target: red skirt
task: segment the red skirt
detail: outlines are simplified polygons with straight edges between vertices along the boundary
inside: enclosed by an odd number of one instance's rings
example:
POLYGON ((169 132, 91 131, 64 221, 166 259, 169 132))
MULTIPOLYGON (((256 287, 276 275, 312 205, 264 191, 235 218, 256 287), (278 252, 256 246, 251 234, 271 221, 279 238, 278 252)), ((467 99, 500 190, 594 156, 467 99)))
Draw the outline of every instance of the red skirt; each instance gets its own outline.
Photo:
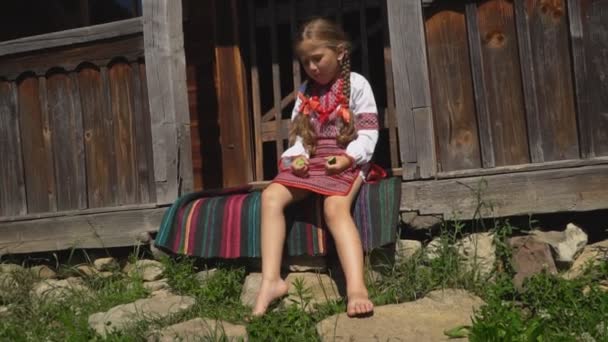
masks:
POLYGON ((290 168, 281 169, 273 181, 289 187, 305 189, 319 194, 328 196, 333 195, 347 195, 350 191, 356 179, 360 173, 360 167, 351 167, 339 174, 329 175, 325 172, 326 157, 345 155, 345 149, 338 147, 335 137, 330 139, 319 139, 317 142, 316 152, 309 160, 309 168, 307 177, 300 177, 293 174, 290 168))

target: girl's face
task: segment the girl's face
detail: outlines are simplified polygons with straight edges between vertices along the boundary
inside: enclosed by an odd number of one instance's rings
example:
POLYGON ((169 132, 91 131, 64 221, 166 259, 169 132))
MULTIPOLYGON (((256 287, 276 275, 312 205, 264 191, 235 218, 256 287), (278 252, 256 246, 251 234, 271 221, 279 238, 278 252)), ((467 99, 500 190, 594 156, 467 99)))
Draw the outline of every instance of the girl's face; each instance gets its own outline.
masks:
POLYGON ((324 85, 329 83, 338 76, 340 69, 339 61, 343 58, 344 52, 342 48, 334 49, 326 47, 325 45, 318 41, 312 40, 303 40, 298 47, 298 53, 302 64, 308 76, 319 84, 324 85))

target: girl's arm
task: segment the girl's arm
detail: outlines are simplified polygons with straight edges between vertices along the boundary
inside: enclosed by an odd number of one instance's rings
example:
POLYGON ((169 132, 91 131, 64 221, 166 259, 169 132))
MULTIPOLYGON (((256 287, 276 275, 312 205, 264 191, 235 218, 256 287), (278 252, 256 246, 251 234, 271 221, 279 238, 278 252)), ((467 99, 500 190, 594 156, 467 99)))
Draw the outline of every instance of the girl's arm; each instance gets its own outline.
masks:
POLYGON ((357 132, 357 138, 350 142, 346 149, 346 153, 356 164, 352 166, 364 164, 370 161, 373 155, 378 138, 379 132, 379 125, 376 102, 369 82, 362 76, 352 72, 351 83, 351 107, 354 115, 355 125, 357 132))

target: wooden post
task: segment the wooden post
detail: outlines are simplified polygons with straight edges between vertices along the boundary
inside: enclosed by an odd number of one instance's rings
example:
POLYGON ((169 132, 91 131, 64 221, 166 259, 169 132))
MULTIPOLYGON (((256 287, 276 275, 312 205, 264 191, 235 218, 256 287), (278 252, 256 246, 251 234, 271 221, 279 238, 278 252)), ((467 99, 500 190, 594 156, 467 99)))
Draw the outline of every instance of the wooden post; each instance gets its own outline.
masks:
POLYGON ((397 120, 404 179, 425 178, 433 177, 437 172, 435 148, 435 142, 431 104, 430 87, 427 62, 425 33, 422 9, 422 4, 420 0, 387 0, 387 7, 394 78, 397 120))
POLYGON ((157 204, 171 204, 178 196, 193 189, 193 176, 190 133, 189 113, 186 82, 186 75, 182 19, 182 2, 171 0, 148 0, 143 2, 143 17, 146 71, 153 146, 154 174, 156 184, 157 204))
MULTIPOLYGON (((242 185, 253 181, 252 142, 247 86, 247 74, 240 48, 238 0, 215 0, 214 5, 215 18, 214 23, 215 65, 215 73, 218 107, 218 116, 222 157, 223 186, 228 187, 242 185)), ((261 150, 255 150, 261 155, 261 150)))

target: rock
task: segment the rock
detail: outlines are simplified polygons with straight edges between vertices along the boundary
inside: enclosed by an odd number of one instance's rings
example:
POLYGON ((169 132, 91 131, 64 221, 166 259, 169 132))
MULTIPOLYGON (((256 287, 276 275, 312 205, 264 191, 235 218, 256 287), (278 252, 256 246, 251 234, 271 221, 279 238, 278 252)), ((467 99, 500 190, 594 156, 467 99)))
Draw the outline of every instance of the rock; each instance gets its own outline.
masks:
POLYGON ((5 306, 0 306, 0 318, 5 318, 9 316, 10 314, 10 312, 9 307, 5 306))
POLYGON ((397 263, 402 262, 410 258, 415 255, 418 251, 422 249, 422 242, 415 240, 398 240, 396 243, 395 260, 397 263))
POLYGON ((224 337, 230 341, 235 340, 247 340, 247 334, 245 326, 241 325, 235 325, 225 321, 220 321, 198 318, 173 325, 163 329, 157 334, 147 340, 151 342, 193 341, 206 340, 205 338, 210 338, 210 340, 217 341, 223 340, 224 337))
POLYGON ((437 228, 441 225, 443 221, 441 217, 437 216, 429 215, 419 215, 416 213, 409 212, 407 213, 403 213, 401 216, 402 221, 406 224, 407 228, 414 230, 428 230, 437 228))
MULTIPOLYGON (((283 301, 284 305, 300 304, 301 300, 297 295, 295 289, 294 283, 299 277, 304 283, 304 289, 310 289, 304 293, 311 296, 307 310, 311 310, 314 304, 323 303, 329 300, 340 298, 335 282, 328 276, 324 274, 310 273, 292 273, 287 276, 285 280, 289 286, 289 294, 283 301)), ((262 281, 262 273, 251 273, 246 277, 241 294, 241 302, 246 306, 253 306, 262 281)))
POLYGON ((177 296, 164 291, 150 298, 140 299, 132 303, 120 305, 112 308, 106 312, 95 313, 89 316, 88 321, 90 327, 103 337, 107 334, 115 330, 120 331, 133 324, 139 321, 149 319, 162 319, 174 314, 190 309, 195 303, 195 299, 187 296, 177 296))
POLYGON ((0 273, 7 273, 20 272, 24 271, 24 268, 22 266, 15 264, 0 264, 0 273))
POLYGON ((303 283, 305 292, 303 292, 304 296, 309 296, 309 300, 308 304, 305 308, 308 313, 313 310, 315 304, 319 304, 327 302, 331 300, 335 300, 340 298, 336 283, 327 274, 311 273, 292 273, 287 276, 285 280, 289 285, 289 295, 283 300, 283 304, 287 306, 292 305, 304 305, 303 300, 298 295, 294 283, 300 279, 303 283))
POLYGON ((536 240, 531 236, 512 237, 509 242, 513 250, 512 263, 516 274, 514 278, 514 285, 520 289, 525 279, 544 270, 552 274, 556 274, 557 270, 548 244, 536 240))
POLYGON ((72 294, 78 292, 86 294, 90 294, 90 289, 84 285, 80 278, 73 277, 62 280, 57 280, 51 279, 45 280, 34 285, 32 291, 32 296, 38 299, 56 301, 58 302, 63 300, 72 294))
POLYGON ((327 263, 325 257, 300 256, 296 256, 287 258, 286 263, 289 267, 289 272, 327 272, 327 263))
POLYGON ((494 235, 491 233, 476 233, 467 236, 457 243, 458 252, 463 259, 464 264, 468 270, 478 270, 481 275, 488 275, 493 272, 496 259, 495 246, 493 242, 494 235))
POLYGON ((101 272, 105 272, 118 270, 119 269, 119 265, 117 261, 113 257, 109 257, 107 258, 101 258, 97 259, 94 261, 94 265, 95 269, 101 272))
POLYGON ((170 287, 167 278, 159 280, 150 282, 145 282, 143 283, 143 287, 147 290, 151 292, 153 292, 165 289, 169 289, 170 287))
POLYGON ((246 306, 254 306, 256 297, 261 285, 262 279, 262 273, 250 273, 245 279, 240 297, 241 303, 246 306))
POLYGON ((582 252, 578 258, 574 262, 570 270, 563 274, 564 278, 569 279, 573 279, 582 275, 584 270, 587 265, 594 264, 601 260, 608 260, 608 240, 604 240, 590 245, 585 246, 582 252))
POLYGON ((213 269, 209 270, 201 271, 195 274, 194 276, 200 283, 204 283, 205 282, 217 272, 217 269, 213 269))
POLYGON ((415 342, 428 341, 444 341, 449 339, 442 331, 462 325, 470 325, 473 311, 483 305, 483 300, 465 291, 448 289, 443 291, 433 291, 424 298, 413 302, 375 307, 374 315, 364 319, 348 318, 345 313, 332 316, 320 322, 317 326, 317 331, 321 337, 322 341, 407 341, 415 342))
POLYGON ((569 223, 565 231, 561 232, 557 231, 551 231, 547 232, 539 231, 533 231, 532 233, 536 239, 550 245, 556 263, 564 268, 568 268, 573 264, 575 259, 582 251, 588 241, 587 234, 582 229, 571 223, 569 223))
POLYGON ((38 265, 40 266, 35 266, 30 268, 30 272, 35 276, 41 279, 55 279, 58 277, 57 276, 56 272, 52 270, 52 269, 45 265, 38 265))
POLYGON ((425 248, 425 252, 424 252, 426 256, 429 260, 432 260, 438 257, 439 257, 439 251, 442 245, 441 238, 437 237, 427 244, 425 248))
POLYGON ((100 272, 97 269, 89 265, 78 265, 80 266, 76 266, 76 270, 81 274, 85 276, 91 277, 96 275, 100 272))
POLYGON ((169 254, 160 249, 155 245, 155 241, 153 240, 151 240, 149 247, 150 247, 150 251, 155 260, 161 260, 165 258, 169 257, 169 254))
POLYGON ((153 281, 161 279, 164 271, 164 266, 160 262, 153 260, 139 260, 133 265, 130 264, 125 267, 125 270, 129 276, 140 275, 144 281, 153 281))

